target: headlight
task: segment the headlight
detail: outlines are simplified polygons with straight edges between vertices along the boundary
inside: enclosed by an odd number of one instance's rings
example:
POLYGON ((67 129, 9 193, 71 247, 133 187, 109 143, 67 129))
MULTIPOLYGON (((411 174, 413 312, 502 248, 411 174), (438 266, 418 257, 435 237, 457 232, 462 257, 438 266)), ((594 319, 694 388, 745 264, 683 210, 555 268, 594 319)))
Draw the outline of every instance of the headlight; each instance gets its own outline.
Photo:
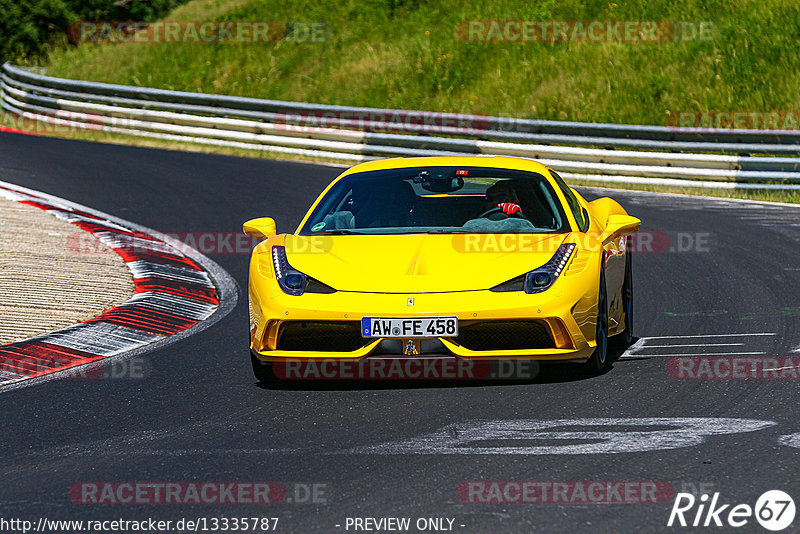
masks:
POLYGON ((576 245, 572 242, 567 244, 562 244, 551 259, 544 265, 534 270, 491 288, 490 290, 496 292, 524 291, 530 294, 542 292, 552 286, 566 265, 574 250, 576 245))
POLYGON ((283 291, 288 294, 297 296, 301 295, 305 292, 314 293, 335 293, 335 289, 293 268, 289 263, 283 246, 272 246, 272 253, 273 263, 277 282, 283 291))

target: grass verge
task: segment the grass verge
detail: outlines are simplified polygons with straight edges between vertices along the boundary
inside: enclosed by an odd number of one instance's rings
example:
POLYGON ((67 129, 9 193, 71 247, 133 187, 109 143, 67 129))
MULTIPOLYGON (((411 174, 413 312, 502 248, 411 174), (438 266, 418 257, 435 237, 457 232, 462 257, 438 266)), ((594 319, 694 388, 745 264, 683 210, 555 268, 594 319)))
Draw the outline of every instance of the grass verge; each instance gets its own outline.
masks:
POLYGON ((52 52, 49 59, 49 73, 55 76, 180 90, 320 103, 482 114, 545 119, 665 125, 679 112, 732 111, 766 112, 800 110, 800 55, 796 54, 800 22, 800 5, 792 0, 644 0, 618 3, 598 0, 496 0, 365 0, 354 2, 315 0, 194 0, 172 11, 166 18, 173 21, 261 21, 283 24, 289 36, 276 42, 211 42, 85 44, 52 52), (617 24, 622 40, 604 26, 599 40, 581 39, 573 26, 556 41, 508 41, 506 36, 490 32, 494 20, 505 30, 505 21, 554 21, 595 22, 617 24), (647 40, 643 23, 658 22, 665 39, 647 40), (481 22, 485 30, 469 33, 470 22, 481 22), (633 23, 630 40, 623 29, 633 23))

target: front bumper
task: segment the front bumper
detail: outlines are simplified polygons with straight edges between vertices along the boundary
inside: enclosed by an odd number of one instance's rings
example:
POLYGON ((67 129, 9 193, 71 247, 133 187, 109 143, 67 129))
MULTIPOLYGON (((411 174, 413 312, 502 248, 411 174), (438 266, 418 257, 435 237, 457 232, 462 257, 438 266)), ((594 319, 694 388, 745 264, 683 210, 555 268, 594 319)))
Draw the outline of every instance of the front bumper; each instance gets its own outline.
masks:
POLYGON ((419 293, 399 294, 347 292, 340 291, 332 294, 305 294, 298 297, 275 292, 262 297, 257 287, 250 286, 251 352, 260 360, 266 362, 290 359, 332 359, 351 360, 391 356, 396 345, 396 356, 403 356, 402 344, 389 339, 363 339, 360 347, 350 346, 345 350, 282 350, 278 339, 282 328, 299 323, 359 324, 362 317, 402 317, 457 316, 460 330, 476 324, 490 325, 525 321, 538 324, 548 331, 552 339, 552 345, 538 348, 494 349, 483 344, 480 350, 474 350, 452 338, 437 338, 434 349, 430 341, 421 341, 422 350, 418 357, 448 356, 466 360, 514 359, 563 361, 588 359, 595 350, 596 290, 582 288, 573 283, 554 287, 544 293, 531 295, 520 292, 499 293, 486 290, 442 293, 419 293))

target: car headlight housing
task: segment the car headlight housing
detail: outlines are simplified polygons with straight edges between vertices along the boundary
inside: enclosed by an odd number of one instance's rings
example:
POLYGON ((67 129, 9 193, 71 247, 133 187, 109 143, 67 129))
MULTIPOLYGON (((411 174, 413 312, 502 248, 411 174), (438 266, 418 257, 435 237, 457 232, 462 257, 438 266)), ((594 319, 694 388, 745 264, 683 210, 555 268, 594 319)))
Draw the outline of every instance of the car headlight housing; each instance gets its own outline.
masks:
POLYGON ((274 270, 278 284, 286 294, 298 296, 306 292, 311 293, 335 293, 335 289, 295 269, 289 264, 284 246, 276 245, 272 247, 272 255, 274 270))
POLYGON ((573 242, 566 244, 562 244, 551 259, 545 264, 538 268, 493 287, 489 290, 496 292, 524 291, 529 294, 539 293, 544 291, 551 287, 561 273, 568 262, 576 246, 573 242))

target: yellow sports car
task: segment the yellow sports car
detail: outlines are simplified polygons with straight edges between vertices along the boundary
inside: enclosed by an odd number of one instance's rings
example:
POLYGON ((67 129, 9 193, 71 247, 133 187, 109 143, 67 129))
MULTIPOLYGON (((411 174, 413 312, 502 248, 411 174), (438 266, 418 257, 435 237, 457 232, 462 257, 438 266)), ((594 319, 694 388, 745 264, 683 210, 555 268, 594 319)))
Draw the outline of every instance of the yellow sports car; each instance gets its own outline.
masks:
POLYGON ((639 230, 640 222, 609 197, 587 202, 551 169, 533 160, 509 157, 469 156, 389 159, 359 164, 337 177, 315 201, 294 233, 277 235, 274 219, 260 218, 244 222, 244 233, 261 241, 252 252, 249 274, 250 344, 254 374, 260 381, 274 378, 276 362, 324 360, 362 362, 372 359, 449 359, 457 362, 505 360, 539 360, 584 362, 597 374, 607 369, 609 336, 629 344, 632 337, 633 295, 629 236, 639 230))

